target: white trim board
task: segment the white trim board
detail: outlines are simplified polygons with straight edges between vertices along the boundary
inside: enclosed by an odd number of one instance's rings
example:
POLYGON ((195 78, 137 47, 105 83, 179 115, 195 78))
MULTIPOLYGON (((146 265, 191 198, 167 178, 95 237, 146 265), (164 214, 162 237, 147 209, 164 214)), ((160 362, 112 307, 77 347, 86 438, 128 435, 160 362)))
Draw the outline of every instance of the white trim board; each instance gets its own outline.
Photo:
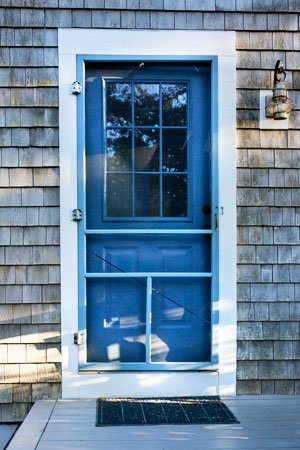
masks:
POLYGON ((235 37, 235 32, 203 31, 183 31, 59 29, 59 99, 60 117, 59 122, 60 144, 61 195, 60 199, 61 213, 60 219, 61 231, 61 285, 62 319, 62 398, 75 398, 129 395, 135 396, 184 395, 234 395, 236 383, 236 180, 235 131, 236 124, 235 37), (77 224, 70 221, 70 213, 77 205, 77 147, 76 96, 70 94, 70 86, 76 79, 76 58, 78 54, 115 56, 117 61, 120 56, 156 56, 160 59, 164 56, 215 56, 218 60, 218 96, 217 101, 218 128, 219 206, 224 209, 219 218, 219 316, 218 339, 219 357, 218 372, 108 373, 78 373, 78 348, 73 343, 73 335, 78 329, 77 224))

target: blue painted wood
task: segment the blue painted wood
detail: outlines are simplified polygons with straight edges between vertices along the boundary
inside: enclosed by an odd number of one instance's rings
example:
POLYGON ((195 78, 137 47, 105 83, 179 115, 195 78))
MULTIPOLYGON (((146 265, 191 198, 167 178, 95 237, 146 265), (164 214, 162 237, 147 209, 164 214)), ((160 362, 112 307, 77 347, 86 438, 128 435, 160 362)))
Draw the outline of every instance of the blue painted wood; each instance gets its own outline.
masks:
POLYGON ((135 62, 139 63, 147 61, 148 62, 175 62, 192 63, 207 62, 212 63, 218 60, 218 57, 215 55, 123 55, 125 54, 117 55, 98 55, 82 54, 77 56, 77 61, 79 65, 83 66, 85 62, 135 62))
POLYGON ((128 362, 122 363, 118 362, 100 363, 90 363, 90 362, 79 364, 79 371, 83 372, 90 371, 156 371, 197 371, 204 370, 217 371, 217 366, 209 361, 205 361, 203 362, 192 362, 176 363, 172 362, 154 363, 153 362, 149 364, 145 363, 132 363, 128 362))
MULTIPOLYGON (((210 193, 211 197, 212 210, 217 215, 218 221, 220 213, 218 191, 219 187, 218 178, 218 67, 217 60, 215 57, 211 63, 212 88, 211 89, 211 144, 212 148, 211 177, 210 193)), ((219 228, 213 230, 212 238, 211 255, 212 266, 211 267, 212 272, 211 295, 211 323, 212 328, 211 351, 211 361, 213 365, 217 366, 219 360, 218 343, 219 305, 219 228)))
POLYGON ((87 236, 86 244, 87 254, 87 272, 111 272, 115 273, 120 272, 140 271, 145 272, 184 272, 188 273, 199 272, 211 272, 211 257, 210 253, 211 241, 210 235, 160 235, 156 234, 152 235, 131 235, 113 235, 87 236))
POLYGON ((177 229, 128 229, 121 229, 123 230, 118 229, 112 230, 113 229, 103 230, 98 229, 96 230, 84 230, 85 235, 118 235, 123 234, 128 235, 132 234, 137 235, 153 235, 157 234, 164 235, 166 234, 171 235, 183 234, 188 236, 189 235, 212 235, 214 230, 192 229, 187 230, 177 229))
POLYGON ((151 343, 152 321, 152 277, 148 276, 147 279, 147 284, 146 289, 147 287, 146 298, 146 364, 150 365, 151 363, 151 343))
MULTIPOLYGON (((82 94, 76 97, 77 107, 77 205, 73 206, 79 208, 84 212, 86 211, 85 202, 85 171, 83 170, 85 158, 85 92, 84 88, 82 94)), ((86 218, 84 213, 83 218, 83 220, 77 223, 78 231, 78 330, 86 334, 86 285, 84 276, 85 274, 86 261, 85 240, 86 218)), ((77 56, 76 65, 76 78, 84 87, 84 60, 79 56, 77 56)), ((79 348, 79 365, 86 362, 86 346, 79 348)))
MULTIPOLYGON (((214 274, 217 274, 216 269, 218 265, 217 258, 215 260, 215 251, 217 247, 216 242, 216 234, 215 230, 205 230, 197 227, 197 224, 194 224, 195 219, 195 215, 192 215, 192 218, 186 229, 182 228, 183 222, 182 220, 176 223, 176 220, 166 219, 166 229, 160 229, 164 224, 156 224, 153 220, 149 229, 149 221, 146 219, 136 221, 131 228, 131 224, 128 225, 128 221, 124 220, 115 227, 111 220, 107 228, 103 228, 104 222, 100 223, 100 226, 93 230, 86 227, 86 224, 82 223, 83 227, 79 230, 79 242, 81 237, 82 244, 84 241, 83 237, 86 233, 91 235, 101 233, 105 235, 119 233, 123 235, 127 233, 130 234, 134 234, 137 227, 137 235, 143 235, 148 230, 153 232, 153 235, 158 234, 161 230, 163 234, 167 233, 171 235, 173 233, 179 237, 188 233, 199 234, 208 234, 212 235, 212 248, 211 252, 213 257, 212 268, 212 272, 196 272, 192 274, 188 272, 173 273, 155 272, 131 272, 130 275, 140 279, 143 276, 147 276, 149 281, 149 276, 155 275, 153 277, 166 276, 172 279, 174 274, 180 278, 186 277, 189 275, 194 278, 199 277, 210 278, 213 274, 213 281, 212 286, 217 285, 216 284, 214 274), (173 222, 171 227, 169 222, 173 222)), ((138 358, 141 358, 141 353, 132 352, 136 355, 135 362, 129 362, 125 359, 133 355, 126 354, 126 350, 122 350, 124 357, 124 362, 112 360, 108 364, 102 359, 100 363, 94 358, 89 363, 86 359, 80 361, 80 368, 85 368, 89 370, 97 368, 105 370, 118 370, 122 369, 129 370, 140 370, 144 368, 146 370, 185 370, 184 367, 188 370, 203 368, 215 368, 215 363, 217 360, 214 353, 215 349, 213 341, 211 345, 212 353, 212 358, 206 356, 211 352, 207 348, 210 348, 209 342, 206 346, 206 351, 201 355, 201 361, 198 360, 185 362, 180 361, 181 355, 178 356, 179 360, 170 362, 166 360, 161 362, 138 362, 138 358), (211 364, 209 361, 211 358, 211 364)), ((80 268, 81 266, 80 275, 80 286, 79 291, 81 296, 81 304, 85 304, 86 300, 85 298, 82 280, 83 270, 81 269, 85 267, 84 258, 81 251, 79 249, 80 268)), ((79 134, 82 146, 80 144, 78 150, 81 155, 78 159, 79 174, 83 172, 82 168, 84 167, 84 154, 82 150, 85 147, 84 142, 84 138, 81 139, 79 134)), ((78 190, 78 194, 79 206, 84 207, 84 177, 82 177, 78 184, 82 186, 78 190)), ((94 61, 99 59, 92 56, 87 57, 83 55, 78 57, 78 67, 79 69, 78 80, 84 61, 90 60, 94 61)), ((103 140, 103 133, 101 137, 101 127, 99 127, 99 115, 98 117, 98 121, 90 122, 93 128, 100 137, 100 141, 103 140)), ((93 280, 90 278, 102 278, 101 274, 92 272, 94 273, 85 275, 93 283, 100 281, 105 283, 105 280, 93 280)), ((214 189, 209 193, 208 199, 210 195, 213 205, 217 203, 216 193, 217 193, 216 185, 213 185, 214 189)), ((85 308, 80 308, 80 324, 83 330, 85 326, 85 315, 83 309, 85 308)), ((190 166, 200 167, 201 163, 197 157, 192 164, 190 160, 190 166)), ((84 108, 84 105, 79 105, 79 124, 81 119, 84 108)), ((89 313, 89 307, 87 321, 88 329, 89 331, 89 322, 94 313, 89 313)), ((216 116, 213 112, 212 115, 212 120, 213 126, 215 126, 216 116)), ((199 185, 195 187, 196 182, 193 186, 194 191, 199 193, 199 185)), ((212 319, 215 327, 216 317, 215 313, 212 313, 212 319)), ((116 277, 120 277, 128 278, 125 274, 119 273, 116 277)), ((210 59, 216 65, 216 58, 204 58, 204 60, 210 59)), ((119 295, 118 292, 120 293, 124 290, 118 288, 114 295, 119 295)), ((212 288, 212 292, 215 298, 217 290, 213 287, 212 288)), ((91 148, 91 153, 92 155, 94 150, 97 155, 96 146, 91 148)), ((212 167, 206 172, 209 173, 211 169, 216 168, 212 160, 212 167)), ((111 353, 116 356, 116 349, 112 348, 111 353)), ((97 173, 97 168, 93 165, 93 173, 97 173)), ((94 296, 98 295, 100 289, 96 289, 94 296)), ((205 331, 207 337, 210 333, 210 324, 209 325, 209 332, 205 331)), ((137 348, 138 346, 141 350, 141 346, 133 345, 132 348, 137 348)), ((139 343, 142 344, 143 338, 139 338, 139 343)), ((191 202, 194 206, 196 196, 191 202)), ((191 60, 195 61, 196 57, 191 57, 191 60)), ((122 343, 123 335, 119 338, 122 343)), ((163 60, 168 60, 168 57, 164 57, 163 60)), ((94 85, 97 91, 97 82, 94 85)), ((206 150, 210 151, 209 144, 206 150)), ((89 137, 87 131, 87 144, 89 137)), ((104 60, 100 55, 99 60, 104 60)), ((99 111, 100 117, 103 111, 99 111)), ((201 329, 200 325, 195 328, 201 329)), ((87 98, 89 94, 87 88, 87 98)), ((132 61, 131 56, 128 60, 132 61)), ((104 58, 110 61, 110 58, 104 58)), ((215 145, 216 141, 211 143, 215 145)), ((213 81, 217 79, 213 77, 213 81)), ((198 135, 198 143, 199 141, 199 133, 198 135)), ((89 179, 87 179, 87 183, 89 183, 89 179)), ((149 335, 149 331, 145 334, 149 335)), ((172 354, 176 354, 175 350, 172 354)), ((172 355, 171 359, 175 359, 172 355)), ((174 339, 175 333, 173 336, 173 341, 174 339)), ((159 61, 159 58, 155 59, 159 61)), ((100 110, 102 105, 100 104, 100 110)), ((93 177, 93 183, 95 180, 93 177)), ((210 306, 210 300, 208 304, 210 306)), ((206 321, 210 322, 210 319, 206 321)), ((114 346, 115 344, 109 344, 114 346)), ((109 278, 113 275, 112 273, 109 278)), ((106 288, 104 291, 107 292, 106 288)), ((148 327, 149 329, 149 322, 148 327)))
POLYGON ((153 277, 174 278, 212 278, 212 272, 197 272, 193 273, 189 272, 190 273, 180 272, 128 272, 124 273, 120 272, 114 272, 112 273, 86 273, 84 278, 97 278, 101 279, 116 278, 141 278, 150 277, 155 278, 153 277))

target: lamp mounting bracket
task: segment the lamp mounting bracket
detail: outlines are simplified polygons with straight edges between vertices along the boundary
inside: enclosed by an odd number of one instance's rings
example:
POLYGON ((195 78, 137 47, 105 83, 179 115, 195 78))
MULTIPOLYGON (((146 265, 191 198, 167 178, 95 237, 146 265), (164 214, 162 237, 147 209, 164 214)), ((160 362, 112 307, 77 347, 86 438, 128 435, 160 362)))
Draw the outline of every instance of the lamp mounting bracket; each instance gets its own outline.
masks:
POLYGON ((274 84, 277 82, 284 81, 286 78, 286 72, 285 72, 283 63, 281 60, 277 60, 275 67, 274 74, 274 84))

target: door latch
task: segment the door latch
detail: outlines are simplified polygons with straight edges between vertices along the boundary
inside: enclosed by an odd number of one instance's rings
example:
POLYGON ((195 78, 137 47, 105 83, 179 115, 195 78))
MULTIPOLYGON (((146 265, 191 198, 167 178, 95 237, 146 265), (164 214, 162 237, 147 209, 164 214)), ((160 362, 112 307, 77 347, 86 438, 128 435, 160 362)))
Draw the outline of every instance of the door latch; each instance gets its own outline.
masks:
POLYGON ((83 219, 83 215, 82 210, 77 208, 72 211, 72 220, 76 222, 78 222, 82 220, 83 219))

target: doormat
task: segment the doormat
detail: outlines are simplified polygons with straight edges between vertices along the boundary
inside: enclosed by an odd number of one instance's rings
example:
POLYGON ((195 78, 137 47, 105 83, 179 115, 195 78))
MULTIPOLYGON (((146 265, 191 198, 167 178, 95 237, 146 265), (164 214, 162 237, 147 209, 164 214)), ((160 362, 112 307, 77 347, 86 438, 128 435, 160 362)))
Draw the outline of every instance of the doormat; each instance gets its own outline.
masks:
POLYGON ((96 419, 96 426, 142 425, 182 424, 231 424, 239 422, 226 405, 216 396, 210 396, 208 397, 191 397, 169 398, 101 398, 97 399, 96 419))

